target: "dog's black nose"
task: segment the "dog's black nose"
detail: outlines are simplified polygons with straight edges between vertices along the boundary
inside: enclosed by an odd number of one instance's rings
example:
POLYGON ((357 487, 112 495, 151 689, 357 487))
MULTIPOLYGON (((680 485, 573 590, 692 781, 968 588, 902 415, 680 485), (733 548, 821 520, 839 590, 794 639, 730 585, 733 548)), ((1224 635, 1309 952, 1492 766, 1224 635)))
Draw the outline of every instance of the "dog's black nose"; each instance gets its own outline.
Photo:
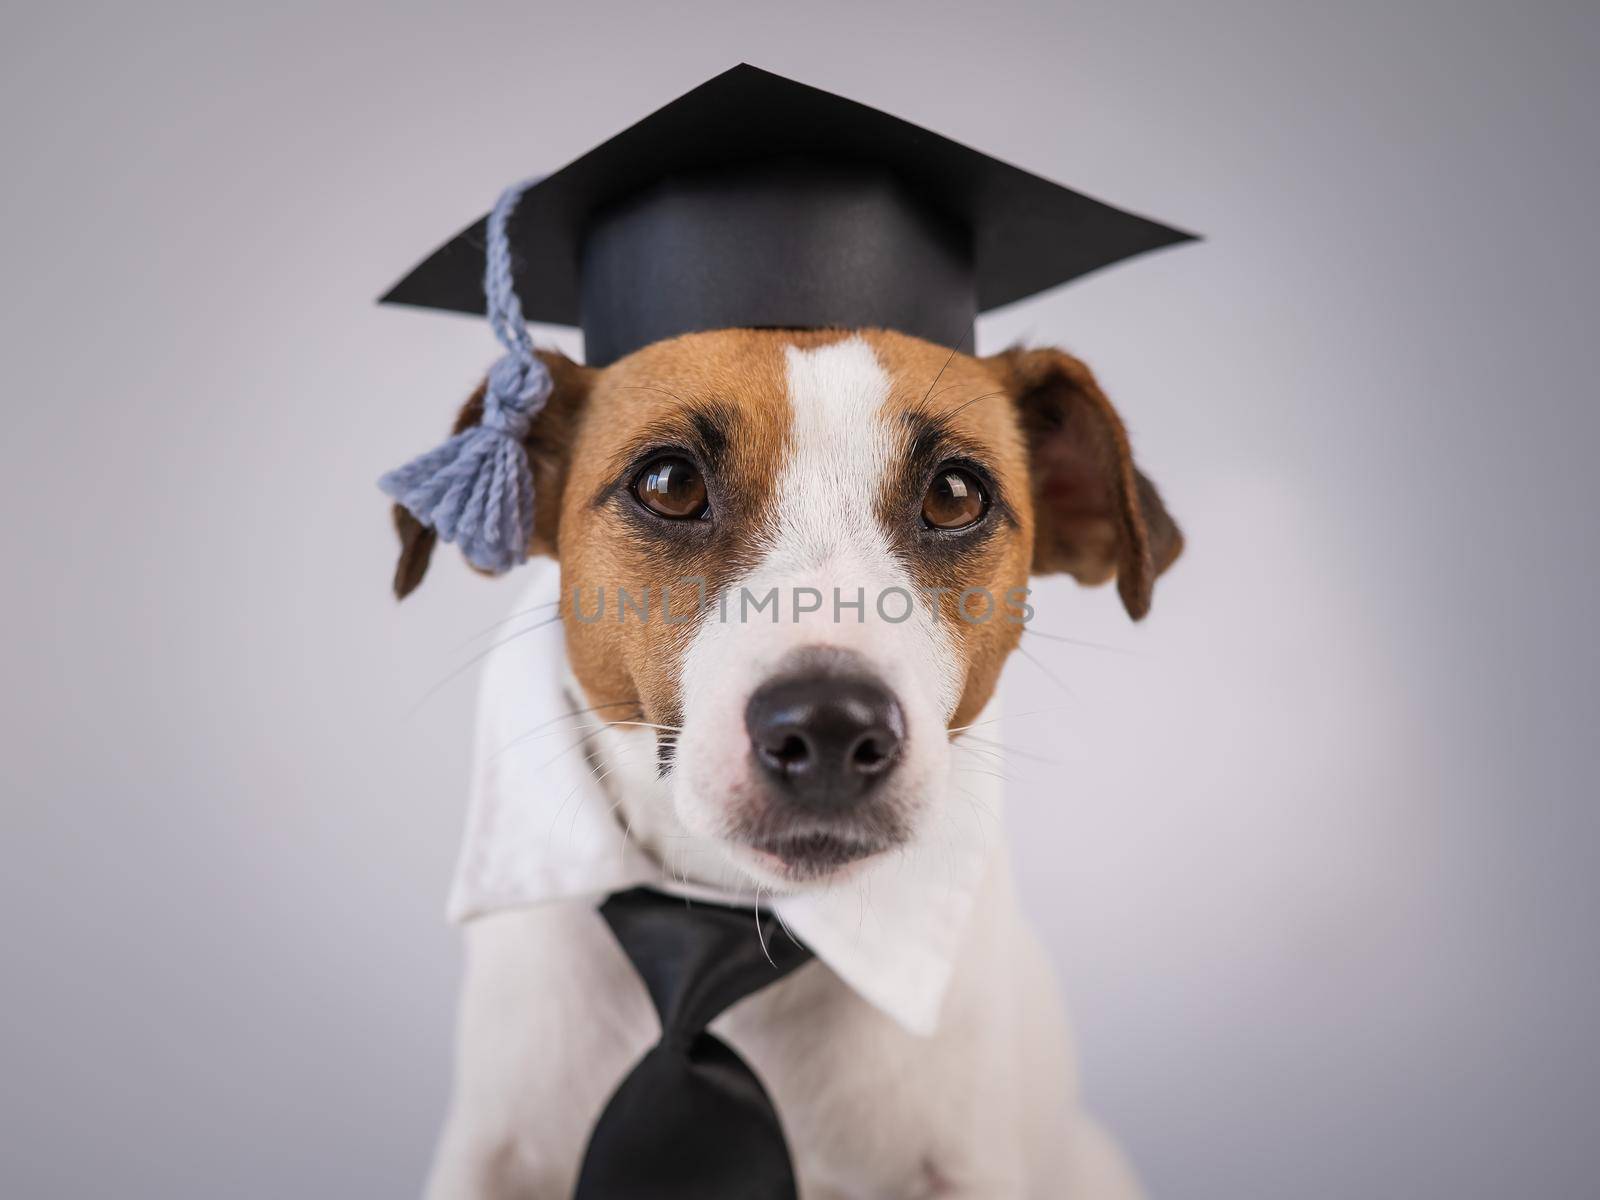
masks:
POLYGON ((904 737, 904 715, 894 695, 873 679, 822 674, 801 674, 770 681, 756 690, 747 705, 745 718, 754 756, 769 778, 799 805, 818 811, 836 811, 851 807, 894 769, 904 737))

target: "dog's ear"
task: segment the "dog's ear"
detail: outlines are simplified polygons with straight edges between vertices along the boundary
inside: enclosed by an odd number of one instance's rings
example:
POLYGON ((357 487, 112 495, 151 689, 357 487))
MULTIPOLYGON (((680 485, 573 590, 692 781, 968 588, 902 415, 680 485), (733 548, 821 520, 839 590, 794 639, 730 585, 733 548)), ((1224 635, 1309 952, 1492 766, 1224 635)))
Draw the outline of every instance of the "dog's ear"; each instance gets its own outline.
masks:
POLYGON ((1008 387, 1028 443, 1036 526, 1032 569, 1036 573, 1067 572, 1084 584, 1101 584, 1115 576, 1123 604, 1132 619, 1140 619, 1149 611, 1155 579, 1175 561, 1183 547, 1183 536, 1164 506, 1155 485, 1137 469, 1121 419, 1084 363, 1061 351, 1012 349, 987 361, 1008 387))
MULTIPOLYGON (((561 499, 567 472, 566 448, 570 445, 580 414, 599 371, 575 363, 556 351, 538 351, 538 355, 550 373, 553 386, 548 400, 533 420, 524 441, 534 479, 534 527, 528 548, 529 554, 556 554, 561 499)), ((401 548, 393 582, 395 596, 402 599, 420 585, 427 570, 437 538, 435 531, 422 523, 400 504, 391 509, 401 548)), ((456 434, 481 423, 486 382, 480 383, 458 413, 451 434, 456 434)))

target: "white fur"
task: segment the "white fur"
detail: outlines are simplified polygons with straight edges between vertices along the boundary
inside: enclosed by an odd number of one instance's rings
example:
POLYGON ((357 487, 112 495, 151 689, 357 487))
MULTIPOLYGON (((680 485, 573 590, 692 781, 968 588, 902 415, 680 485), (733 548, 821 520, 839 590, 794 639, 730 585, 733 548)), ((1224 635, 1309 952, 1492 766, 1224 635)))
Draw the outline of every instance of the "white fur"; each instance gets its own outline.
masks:
MULTIPOLYGON (((776 479, 778 515, 757 568, 729 588, 728 619, 710 618, 700 627, 684 661, 682 681, 684 728, 679 742, 673 805, 684 830, 694 838, 715 839, 724 831, 728 806, 761 789, 743 734, 743 711, 754 689, 773 674, 788 654, 801 647, 829 647, 853 652, 895 693, 906 717, 902 762, 888 781, 887 800, 925 812, 943 803, 949 756, 944 730, 959 698, 963 671, 948 634, 892 551, 876 511, 891 461, 892 443, 885 410, 892 382, 867 342, 853 338, 811 350, 788 348, 787 382, 791 416, 789 450, 776 479), (775 587, 779 598, 775 621, 744 612, 744 595, 762 597, 775 587), (822 597, 820 610, 807 612, 795 600, 803 587, 822 597), (846 602, 862 599, 863 609, 835 608, 835 596, 846 602), (894 621, 909 606, 909 618, 894 621)), ((764 886, 783 887, 753 856, 722 842, 731 864, 764 886)))

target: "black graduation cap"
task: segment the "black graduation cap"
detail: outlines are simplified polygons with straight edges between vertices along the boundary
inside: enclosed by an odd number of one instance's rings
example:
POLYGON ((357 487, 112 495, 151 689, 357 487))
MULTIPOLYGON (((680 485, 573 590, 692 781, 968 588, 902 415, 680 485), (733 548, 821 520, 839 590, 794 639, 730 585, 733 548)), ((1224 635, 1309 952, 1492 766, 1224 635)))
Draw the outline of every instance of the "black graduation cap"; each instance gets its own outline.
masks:
MULTIPOLYGON (((1012 302, 1142 252, 1192 239, 1193 235, 1104 204, 878 110, 742 64, 695 88, 526 190, 509 224, 516 289, 528 319, 583 328, 587 362, 602 366, 653 341, 691 331, 728 327, 885 326, 952 347, 967 339, 977 313, 1012 302)), ((486 222, 481 219, 442 246, 381 298, 383 302, 482 314, 486 222)))

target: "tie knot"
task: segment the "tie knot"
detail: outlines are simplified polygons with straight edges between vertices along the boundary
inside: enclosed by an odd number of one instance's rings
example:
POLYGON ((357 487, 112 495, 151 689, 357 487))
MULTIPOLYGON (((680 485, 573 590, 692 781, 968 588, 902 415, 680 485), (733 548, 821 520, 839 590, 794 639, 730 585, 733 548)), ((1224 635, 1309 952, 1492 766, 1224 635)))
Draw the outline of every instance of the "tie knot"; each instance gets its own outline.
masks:
POLYGON ((642 887, 610 897, 599 910, 650 992, 667 1040, 692 1039, 736 1002, 785 976, 811 958, 811 952, 791 938, 771 911, 745 909, 674 898, 642 887))

